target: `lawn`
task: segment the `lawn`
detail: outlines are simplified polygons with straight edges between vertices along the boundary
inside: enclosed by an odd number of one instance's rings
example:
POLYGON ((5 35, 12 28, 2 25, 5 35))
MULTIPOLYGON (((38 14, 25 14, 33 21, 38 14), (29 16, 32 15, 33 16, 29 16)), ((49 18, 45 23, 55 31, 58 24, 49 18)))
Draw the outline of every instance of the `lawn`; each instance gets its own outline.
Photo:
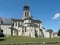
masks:
MULTIPOLYGON (((26 42, 27 43, 27 42, 57 42, 60 41, 60 38, 52 38, 50 39, 50 38, 29 38, 29 37, 24 37, 24 36, 9 36, 9 37, 5 37, 5 40, 2 41, 0 41, 0 44, 20 44, 21 42, 26 42)), ((42 45, 42 44, 38 44, 38 45, 42 45)), ((43 45, 47 45, 47 44, 43 44, 43 45)), ((53 45, 57 45, 57 44, 53 44, 53 45)), ((33 44, 30 44, 30 45, 33 45, 33 44)), ((34 45, 37 45, 37 44, 34 44, 34 45)), ((49 44, 49 45, 52 45, 52 44, 49 44)), ((23 45, 25 45, 24 43, 23 45)), ((27 44, 26 44, 27 45, 27 44)), ((29 45, 29 44, 28 44, 29 45)))

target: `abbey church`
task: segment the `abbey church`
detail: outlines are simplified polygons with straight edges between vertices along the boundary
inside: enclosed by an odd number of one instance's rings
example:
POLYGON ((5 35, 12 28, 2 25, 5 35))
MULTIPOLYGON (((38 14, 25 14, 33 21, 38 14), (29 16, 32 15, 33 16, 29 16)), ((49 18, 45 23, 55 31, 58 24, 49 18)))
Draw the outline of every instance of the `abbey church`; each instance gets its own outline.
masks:
MULTIPOLYGON (((3 34, 7 36, 17 36, 15 35, 20 36, 35 37, 33 38, 38 37, 49 38, 49 32, 48 32, 44 29, 42 25, 42 21, 38 20, 36 20, 31 16, 29 6, 26 4, 25 3, 23 10, 23 12, 22 17, 23 15, 22 19, 17 19, 11 18, 7 19, 9 18, 1 18, 0 16, 0 34, 2 30, 3 32, 3 34)), ((53 37, 52 34, 51 36, 53 37)))

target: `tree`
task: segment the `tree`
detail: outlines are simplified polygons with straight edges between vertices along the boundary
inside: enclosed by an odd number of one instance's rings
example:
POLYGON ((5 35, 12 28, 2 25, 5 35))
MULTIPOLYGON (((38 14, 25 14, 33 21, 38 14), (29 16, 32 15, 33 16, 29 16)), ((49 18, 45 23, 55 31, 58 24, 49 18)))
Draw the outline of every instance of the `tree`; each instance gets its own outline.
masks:
POLYGON ((50 37, 50 39, 53 31, 52 29, 48 29, 47 32, 49 32, 50 37))
POLYGON ((58 36, 60 36, 60 28, 58 31, 58 36))
POLYGON ((0 30, 0 37, 4 37, 3 30, 0 30))
POLYGON ((0 27, 0 41, 4 40, 5 34, 4 36, 3 31, 0 27))

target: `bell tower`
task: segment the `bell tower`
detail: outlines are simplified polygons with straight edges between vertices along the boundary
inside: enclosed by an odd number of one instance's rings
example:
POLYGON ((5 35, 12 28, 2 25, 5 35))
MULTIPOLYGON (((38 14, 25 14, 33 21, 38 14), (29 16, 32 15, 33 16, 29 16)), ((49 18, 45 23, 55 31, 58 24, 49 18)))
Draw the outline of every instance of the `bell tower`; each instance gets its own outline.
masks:
POLYGON ((25 4, 23 10, 23 19, 31 17, 30 12, 30 10, 28 4, 25 4))

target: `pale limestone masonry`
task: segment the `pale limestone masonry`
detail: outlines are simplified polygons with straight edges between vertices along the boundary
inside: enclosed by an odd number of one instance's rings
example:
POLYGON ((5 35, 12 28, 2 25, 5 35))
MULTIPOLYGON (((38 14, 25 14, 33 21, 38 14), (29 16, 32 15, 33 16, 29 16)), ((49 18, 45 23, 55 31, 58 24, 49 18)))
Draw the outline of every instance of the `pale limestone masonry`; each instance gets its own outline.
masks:
MULTIPOLYGON (((6 21, 2 18, 0 18, 0 27, 3 31, 3 33, 7 36, 11 36, 11 35, 15 36, 16 35, 21 36, 34 37, 35 38, 36 37, 49 38, 49 32, 45 32, 47 31, 43 28, 42 23, 40 20, 37 20, 33 19, 33 18, 30 13, 30 10, 28 5, 25 5, 23 9, 23 14, 21 15, 23 15, 22 19, 12 19, 14 18, 7 20, 6 18, 6 21), (10 22, 10 23, 7 22, 11 21, 10 22), (5 23, 3 22, 5 21, 5 23), (2 19, 3 19, 3 20, 2 21, 2 19)), ((53 34, 52 33, 52 35, 53 35, 53 34)))

